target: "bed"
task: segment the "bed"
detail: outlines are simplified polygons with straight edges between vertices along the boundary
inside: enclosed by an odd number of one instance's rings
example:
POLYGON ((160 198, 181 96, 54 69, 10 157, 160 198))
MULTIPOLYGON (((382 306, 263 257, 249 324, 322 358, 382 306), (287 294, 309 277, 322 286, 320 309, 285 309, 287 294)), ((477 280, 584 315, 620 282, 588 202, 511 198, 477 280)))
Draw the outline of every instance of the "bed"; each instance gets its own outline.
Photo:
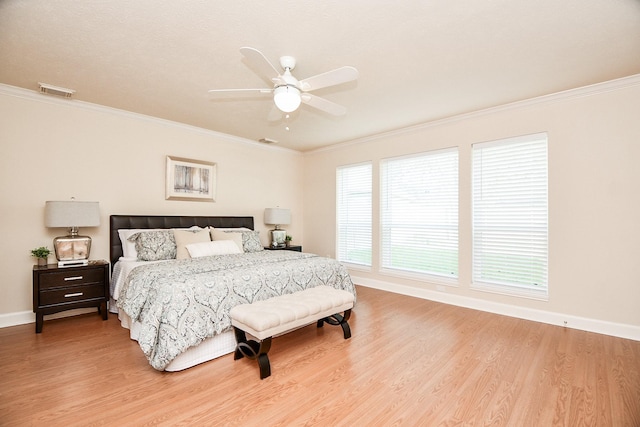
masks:
POLYGON ((179 371, 233 352, 235 344, 228 311, 234 306, 325 284, 355 294, 355 288, 345 267, 335 260, 307 253, 281 250, 277 251, 263 250, 252 217, 212 216, 167 216, 111 215, 110 220, 110 256, 112 271, 110 311, 117 313, 122 326, 130 330, 130 337, 137 341, 152 367, 158 370, 179 371), (175 254, 169 251, 173 244, 175 254))

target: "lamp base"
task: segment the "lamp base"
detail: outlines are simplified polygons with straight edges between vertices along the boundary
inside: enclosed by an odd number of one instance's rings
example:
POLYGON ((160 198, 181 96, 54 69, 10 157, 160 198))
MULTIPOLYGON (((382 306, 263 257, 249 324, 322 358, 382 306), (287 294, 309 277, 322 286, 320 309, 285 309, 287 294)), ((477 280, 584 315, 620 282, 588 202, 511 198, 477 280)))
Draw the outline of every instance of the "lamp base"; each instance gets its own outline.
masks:
POLYGON ((91 238, 87 236, 71 235, 66 236, 56 237, 53 241, 54 248, 56 257, 59 261, 58 266, 82 265, 87 265, 91 246, 91 238), (81 262, 85 262, 85 264, 81 264, 81 262))
POLYGON ((270 230, 271 236, 271 246, 274 247, 284 247, 285 243, 286 231, 281 229, 273 229, 275 230, 270 230))
POLYGON ((60 261, 58 262, 58 266, 59 268, 68 267, 80 266, 84 266, 88 265, 88 259, 83 259, 85 260, 78 260, 60 261))

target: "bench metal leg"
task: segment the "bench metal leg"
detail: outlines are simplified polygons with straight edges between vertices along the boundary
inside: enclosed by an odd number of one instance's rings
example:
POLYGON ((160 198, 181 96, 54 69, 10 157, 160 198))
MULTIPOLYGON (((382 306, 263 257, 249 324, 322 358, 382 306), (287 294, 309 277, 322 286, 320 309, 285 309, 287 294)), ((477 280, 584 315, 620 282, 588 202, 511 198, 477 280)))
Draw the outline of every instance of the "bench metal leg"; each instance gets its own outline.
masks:
POLYGON ((245 332, 234 326, 234 331, 237 344, 234 354, 234 360, 237 360, 243 357, 246 357, 252 360, 257 360, 260 371, 260 380, 270 376, 270 363, 267 354, 271 346, 272 337, 267 338, 259 342, 252 340, 247 340, 245 332))
POLYGON ((260 372, 260 379, 263 379, 269 377, 271 373, 270 368, 270 363, 268 357, 266 353, 261 353, 258 357, 258 361, 260 372))
POLYGON ((351 309, 349 309, 344 312, 344 316, 337 313, 319 320, 318 319, 317 326, 318 328, 322 327, 324 322, 333 325, 340 325, 343 330, 344 339, 347 339, 351 337, 351 332, 350 327, 347 321, 350 317, 351 313, 351 309))
MULTIPOLYGON (((272 337, 267 338, 261 341, 247 340, 246 333, 242 330, 234 326, 233 328, 237 343, 234 355, 234 361, 246 357, 253 360, 257 360, 259 367, 261 379, 269 377, 271 373, 270 366, 270 362, 267 354, 271 347, 272 337)), ((317 328, 322 327, 325 322, 332 325, 340 325, 343 330, 344 339, 351 338, 351 331, 348 323, 351 313, 351 309, 347 309, 342 315, 338 313, 324 318, 317 321, 317 328)))

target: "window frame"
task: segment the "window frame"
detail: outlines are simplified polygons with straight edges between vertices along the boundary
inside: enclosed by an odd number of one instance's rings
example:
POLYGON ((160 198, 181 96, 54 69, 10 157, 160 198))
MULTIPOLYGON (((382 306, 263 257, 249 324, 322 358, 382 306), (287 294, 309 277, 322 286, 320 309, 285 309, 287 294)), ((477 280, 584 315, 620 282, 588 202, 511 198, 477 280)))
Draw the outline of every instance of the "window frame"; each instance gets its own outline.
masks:
POLYGON ((549 208, 548 185, 549 180, 548 133, 538 133, 472 144, 471 183, 471 219, 472 237, 471 289, 548 301, 549 291, 548 275, 549 261, 549 208), (496 162, 492 170, 478 170, 480 162, 496 162), (489 257, 510 259, 503 269, 489 257), (531 279, 531 283, 519 283, 515 280, 523 281, 526 276, 531 279), (535 285, 534 277, 538 278, 541 284, 535 285), (527 199, 521 197, 526 193, 532 196, 527 199), (486 194, 479 201, 481 191, 486 194), (506 150, 511 150, 512 156, 508 156, 506 150), (492 154, 483 150, 494 150, 492 154), (480 190, 480 179, 484 179, 480 190), (503 153, 496 152, 503 147, 503 153), (490 176, 495 177, 492 184, 490 176), (498 201, 497 195, 502 195, 498 201))
MULTIPOLYGON (((359 269, 370 270, 373 264, 373 163, 370 161, 338 166, 336 169, 336 259, 341 262, 349 265, 350 267, 359 269), (351 233, 344 236, 341 231, 343 227, 341 204, 344 198, 341 174, 345 171, 358 169, 368 167, 368 181, 360 184, 368 184, 368 209, 365 208, 368 214, 363 227, 368 228, 368 236, 366 236, 367 232, 361 233, 351 233), (357 258, 344 257, 344 253, 351 251, 357 251, 368 250, 368 260, 365 262, 358 262, 357 258), (341 246, 346 238, 351 240, 356 243, 349 246, 341 246), (364 248, 368 242, 368 248, 364 248)), ((347 225, 347 229, 354 226, 347 225)))
MULTIPOLYGON (((425 280, 452 286, 456 286, 459 280, 460 244, 459 232, 460 228, 459 204, 460 184, 460 155, 458 146, 432 150, 401 156, 383 159, 380 162, 380 188, 379 192, 380 200, 379 206, 380 212, 379 226, 380 230, 379 244, 380 250, 379 258, 380 266, 380 272, 394 276, 425 280), (415 222, 400 223, 402 227, 408 229, 418 227, 422 229, 422 236, 431 236, 435 238, 438 233, 435 229, 444 227, 446 233, 455 235, 455 247, 449 250, 455 253, 455 261, 449 261, 449 265, 453 266, 453 272, 448 274, 442 271, 416 268, 411 268, 393 265, 393 246, 390 227, 394 227, 388 217, 391 213, 388 206, 388 170, 392 163, 399 162, 442 161, 454 162, 455 166, 452 175, 453 182, 451 186, 456 213, 447 215, 446 221, 439 217, 437 221, 420 225, 415 222), (450 155, 454 155, 452 159, 445 159, 450 155)), ((425 265, 438 263, 429 258, 422 258, 418 255, 414 258, 409 258, 407 264, 416 263, 423 261, 425 265)), ((434 246, 420 246, 414 244, 413 251, 426 253, 434 250, 434 246)), ((441 260, 446 259, 446 255, 440 254, 441 260)), ((420 191, 417 187, 414 191, 420 191)))

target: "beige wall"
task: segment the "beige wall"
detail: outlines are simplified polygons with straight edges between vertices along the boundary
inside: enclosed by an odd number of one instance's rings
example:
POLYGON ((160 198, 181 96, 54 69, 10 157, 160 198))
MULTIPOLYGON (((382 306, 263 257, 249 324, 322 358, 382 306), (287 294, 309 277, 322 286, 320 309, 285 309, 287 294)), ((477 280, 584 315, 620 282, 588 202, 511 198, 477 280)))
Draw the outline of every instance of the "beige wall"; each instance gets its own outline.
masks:
POLYGON ((268 243, 267 230, 272 227, 262 224, 264 207, 287 207, 292 209, 292 224, 286 228, 294 238, 294 243, 302 244, 302 156, 297 152, 237 139, 180 125, 72 101, 63 100, 0 85, 0 229, 2 254, 0 258, 0 326, 15 323, 17 319, 32 319, 32 294, 31 271, 35 260, 30 255, 30 249, 44 245, 52 248, 52 237, 66 234, 66 230, 48 230, 43 225, 44 204, 46 200, 65 200, 71 198, 100 202, 101 227, 79 230, 93 238, 91 259, 108 259, 108 226, 110 214, 243 215, 254 216, 264 244, 268 243), (217 203, 165 201, 165 161, 167 155, 218 162, 217 203))
POLYGON ((51 238, 62 233, 43 226, 44 201, 55 199, 99 200, 103 223, 99 228, 83 230, 93 238, 92 258, 108 258, 108 214, 253 215, 266 245, 268 226, 262 224, 263 208, 276 205, 292 208, 293 222, 287 229, 306 251, 335 257, 335 167, 370 160, 374 165, 374 265, 371 271, 350 271, 361 283, 457 304, 560 324, 613 333, 640 339, 640 169, 637 165, 640 155, 640 75, 628 79, 421 126, 305 154, 257 144, 172 123, 75 102, 65 101, 0 85, 0 229, 2 237, 0 264, 0 327, 31 319, 31 259, 28 250, 41 245, 51 245, 51 238), (538 132, 549 132, 550 246, 549 301, 539 301, 471 290, 470 193, 470 149, 472 143, 538 132), (453 146, 460 148, 460 280, 454 287, 378 273, 378 165, 383 158, 453 146), (165 160, 166 154, 218 162, 217 203, 164 201, 165 160), (55 165, 63 162, 74 166, 65 169, 55 165))
POLYGON ((351 270, 352 275, 363 283, 444 301, 532 318, 553 323, 568 319, 568 326, 595 321, 604 331, 611 322, 625 330, 622 335, 640 337, 640 77, 628 79, 473 114, 306 154, 304 159, 305 175, 305 250, 325 255, 335 256, 335 175, 337 166, 372 160, 374 166, 373 249, 373 266, 371 271, 351 270), (549 300, 541 301, 478 291, 470 288, 471 277, 470 170, 472 143, 492 140, 547 131, 549 140, 549 225, 550 229, 549 300), (458 146, 460 159, 460 192, 459 281, 456 287, 381 274, 379 270, 379 163, 382 158, 458 146))

